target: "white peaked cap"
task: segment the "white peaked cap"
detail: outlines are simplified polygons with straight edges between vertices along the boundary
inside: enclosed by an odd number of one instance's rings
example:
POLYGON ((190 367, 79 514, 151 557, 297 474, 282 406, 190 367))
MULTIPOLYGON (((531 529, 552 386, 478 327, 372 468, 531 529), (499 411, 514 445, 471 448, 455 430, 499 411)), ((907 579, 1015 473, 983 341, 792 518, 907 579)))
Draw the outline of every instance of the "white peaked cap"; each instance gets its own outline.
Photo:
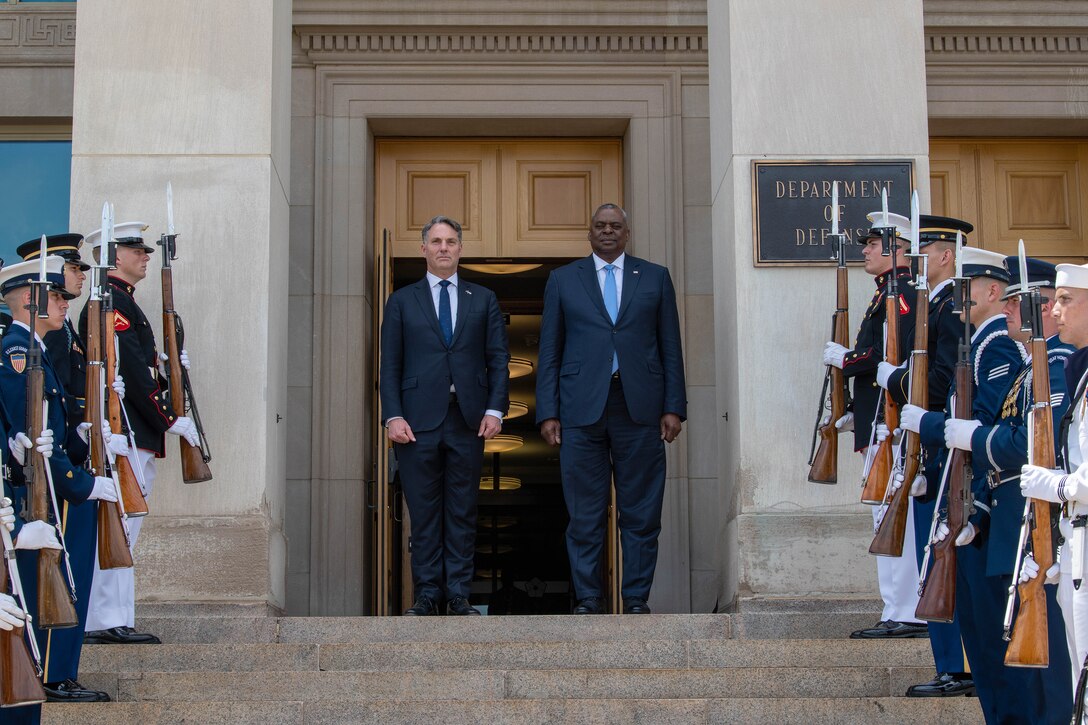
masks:
MULTIPOLYGON (((912 241, 911 236, 911 223, 910 219, 902 215, 893 213, 888 213, 888 225, 895 228, 895 234, 898 239, 912 241)), ((884 219, 883 211, 875 211, 866 215, 873 228, 877 228, 884 225, 883 219, 884 219)), ((871 230, 865 238, 876 236, 871 230)))
POLYGON ((1088 289, 1088 264, 1084 265, 1075 265, 1066 263, 1057 265, 1056 287, 1065 287, 1083 289, 1088 289))

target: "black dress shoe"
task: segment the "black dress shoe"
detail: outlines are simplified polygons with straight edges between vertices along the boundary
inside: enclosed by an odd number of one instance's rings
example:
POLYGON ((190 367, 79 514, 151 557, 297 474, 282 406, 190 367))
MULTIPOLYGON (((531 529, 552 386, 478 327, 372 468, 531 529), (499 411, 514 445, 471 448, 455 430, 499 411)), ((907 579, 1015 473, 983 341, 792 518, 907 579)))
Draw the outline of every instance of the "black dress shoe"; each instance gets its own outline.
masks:
POLYGON ((419 595, 416 599, 412 606, 405 610, 404 616, 434 616, 438 615, 438 610, 436 602, 430 597, 426 595, 419 595))
POLYGON ((623 599, 623 612, 626 614, 650 614, 651 611, 645 599, 634 597, 623 599))
POLYGON ((60 682, 44 684, 44 688, 48 702, 109 702, 112 698, 104 692, 87 689, 74 680, 68 679, 60 682))
POLYGON ((125 626, 121 627, 115 627, 105 630, 86 631, 84 635, 84 644, 161 644, 161 640, 157 636, 147 633, 141 633, 130 627, 125 626))
POLYGON ((928 626, 924 623, 917 624, 887 620, 879 623, 874 627, 855 631, 850 635, 850 639, 887 639, 910 638, 929 638, 928 626))
POLYGON ((481 612, 472 606, 467 598, 462 596, 455 596, 447 603, 446 614, 451 615, 463 616, 467 615, 472 616, 480 616, 481 612))
POLYGON ((976 692, 973 680, 970 676, 964 673, 939 673, 934 679, 929 682, 909 687, 906 693, 906 697, 942 697, 965 696, 975 696, 976 692))
POLYGON ((590 597, 579 600, 572 612, 577 615, 588 614, 601 614, 603 611, 603 603, 601 599, 596 597, 590 597))

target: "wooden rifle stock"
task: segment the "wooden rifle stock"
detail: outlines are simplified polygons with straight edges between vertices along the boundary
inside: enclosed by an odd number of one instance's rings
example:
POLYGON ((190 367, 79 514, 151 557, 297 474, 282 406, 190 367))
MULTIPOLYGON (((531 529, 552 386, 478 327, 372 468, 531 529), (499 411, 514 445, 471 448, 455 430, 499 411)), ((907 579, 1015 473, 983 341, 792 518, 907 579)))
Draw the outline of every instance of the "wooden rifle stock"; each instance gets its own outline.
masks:
MULTIPOLYGON (((103 315, 101 299, 94 297, 88 301, 88 355, 86 371, 86 396, 85 419, 89 424, 90 464, 94 476, 107 476, 105 443, 102 435, 104 378, 102 374, 103 357, 102 352, 103 315)), ((98 557, 100 570, 133 567, 133 562, 118 502, 99 501, 97 508, 98 557)))
MULTIPOLYGON (((1037 499, 1029 499, 1024 525, 1029 527, 1032 554, 1039 567, 1039 575, 1021 584, 1016 583, 1019 606, 1004 662, 1008 666, 1044 668, 1049 666, 1047 604, 1043 586, 1047 571, 1055 562, 1051 531, 1051 507, 1049 502, 1037 499)), ((1032 338, 1032 378, 1034 406, 1031 412, 1032 438, 1032 464, 1051 469, 1056 465, 1048 358, 1045 339, 1040 336, 1032 338)))
MULTIPOLYGON (((73 627, 78 625, 78 618, 60 568, 63 550, 48 548, 38 550, 38 610, 37 625, 44 629, 73 627)), ((31 519, 49 523, 49 482, 46 471, 47 461, 33 446, 27 453, 29 464, 26 468, 26 478, 29 489, 31 519)), ((43 390, 44 381, 40 358, 35 365, 33 361, 27 370, 27 435, 35 442, 44 429, 43 390)), ((31 349, 31 358, 35 352, 41 353, 36 349, 31 349)))
MULTIPOLYGON (((910 503, 910 489, 921 468, 922 447, 919 434, 904 430, 902 446, 905 451, 903 461, 903 484, 892 495, 869 550, 871 554, 896 557, 902 555, 903 546, 910 503)), ((929 290, 921 286, 917 291, 914 348, 911 357, 910 403, 923 409, 928 409, 928 324, 929 290)))
MULTIPOLYGON (((818 426, 818 445, 813 457, 808 477, 808 482, 831 484, 837 483, 838 456, 838 430, 835 423, 846 414, 847 401, 845 377, 842 370, 833 366, 828 366, 829 398, 829 417, 827 423, 818 426)), ((832 331, 832 341, 847 348, 849 342, 848 285, 848 270, 844 263, 837 268, 836 285, 836 311, 833 316, 832 331)), ((821 411, 824 405, 821 399, 821 411)))
MULTIPOLYGON (((105 393, 107 397, 106 408, 107 417, 112 435, 125 435, 121 405, 121 400, 112 386, 116 377, 117 361, 114 326, 116 313, 111 309, 104 313, 103 347, 105 366, 105 393)), ((149 509, 146 500, 129 458, 125 456, 118 456, 115 460, 114 468, 120 487, 120 493, 126 516, 131 518, 148 515, 149 509)))
MULTIPOLYGON (((970 509, 972 470, 969 452, 957 448, 951 450, 945 464, 949 467, 948 522, 949 534, 944 540, 931 543, 931 568, 923 587, 916 613, 918 619, 937 622, 950 622, 954 619, 957 564, 955 548, 955 540, 966 524, 970 509)), ((968 344, 966 354, 962 349, 965 343, 961 343, 960 359, 956 366, 956 392, 955 417, 966 420, 972 418, 973 379, 968 344)))
MULTIPOLYGON (((898 407, 890 393, 886 392, 884 398, 884 422, 889 431, 889 436, 879 443, 864 485, 860 501, 869 504, 880 504, 884 502, 888 482, 893 470, 893 459, 891 434, 899 425, 898 407)), ((892 281, 889 281, 889 292, 885 301, 885 313, 887 325, 885 360, 892 365, 898 365, 900 361, 898 323, 900 299, 898 294, 891 294, 892 281)), ((899 271, 894 268, 889 274, 896 275, 899 271)))
MULTIPOLYGON (((0 630, 0 707, 11 707, 41 703, 47 700, 25 638, 28 633, 24 625, 8 630, 0 630)), ((12 569, 15 551, 5 547, 4 554, 7 569, 0 583, 0 591, 14 596, 14 587, 8 587, 9 579, 15 575, 12 569)), ((11 537, 5 535, 5 546, 11 537)))
MULTIPOLYGON (((180 361, 180 353, 183 342, 180 321, 174 309, 172 286, 172 272, 165 259, 168 252, 164 246, 164 266, 162 270, 162 289, 164 344, 167 357, 166 363, 170 380, 169 388, 171 404, 174 414, 178 416, 186 416, 186 396, 185 373, 180 361)), ((208 458, 200 447, 191 446, 183 437, 179 437, 183 478, 184 483, 196 483, 213 479, 207 462, 208 458)))

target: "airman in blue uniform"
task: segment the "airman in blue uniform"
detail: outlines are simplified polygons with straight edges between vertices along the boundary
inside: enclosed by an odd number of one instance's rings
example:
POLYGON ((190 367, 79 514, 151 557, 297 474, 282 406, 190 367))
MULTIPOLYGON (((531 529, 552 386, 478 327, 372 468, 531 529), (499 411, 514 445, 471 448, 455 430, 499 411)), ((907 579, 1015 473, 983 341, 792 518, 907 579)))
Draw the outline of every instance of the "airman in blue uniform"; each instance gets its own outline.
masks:
MULTIPOLYGON (((76 609, 80 624, 73 628, 36 631, 43 660, 43 680, 50 700, 76 702, 108 700, 108 695, 81 687, 76 679, 95 557, 97 538, 97 500, 117 501, 112 479, 90 475, 81 465, 87 455, 86 430, 69 425, 67 396, 47 351, 43 350, 41 357, 44 376, 43 399, 48 403, 48 416, 44 424, 56 442, 48 460, 60 511, 60 522, 55 522, 63 535, 75 585, 76 609)), ((18 430, 26 419, 27 371, 32 347, 41 346, 41 334, 62 328, 71 295, 64 287, 63 258, 50 256, 44 261, 50 283, 48 317, 34 319, 36 342, 31 344, 28 306, 32 294, 31 281, 39 277, 41 266, 40 259, 13 265, 0 271, 0 293, 12 312, 13 322, 0 343, 0 393, 14 429, 18 430)), ((22 511, 29 505, 27 490, 20 466, 12 469, 12 492, 16 510, 22 511)), ((29 442, 23 432, 13 438, 12 452, 21 465, 29 442)), ((19 562, 22 573, 30 572, 36 568, 36 555, 31 551, 19 551, 19 562)), ((36 586, 26 586, 28 610, 37 610, 36 586)))

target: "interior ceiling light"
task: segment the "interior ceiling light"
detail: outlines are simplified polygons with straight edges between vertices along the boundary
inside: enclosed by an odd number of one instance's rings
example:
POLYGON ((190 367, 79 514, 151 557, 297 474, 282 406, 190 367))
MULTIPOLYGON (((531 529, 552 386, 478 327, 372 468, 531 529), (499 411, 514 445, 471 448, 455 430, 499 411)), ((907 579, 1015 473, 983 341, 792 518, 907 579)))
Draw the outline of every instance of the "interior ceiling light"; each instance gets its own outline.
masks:
MULTIPOLYGON (((499 491, 511 491, 520 489, 522 485, 521 479, 515 477, 499 476, 499 491)), ((494 481, 493 477, 484 476, 480 478, 479 490, 489 491, 494 490, 494 481)))
POLYGON ((529 409, 527 404, 521 401, 509 400, 509 409, 507 414, 503 420, 507 420, 526 415, 529 409))
POLYGON ((462 263, 460 267, 473 271, 485 274, 502 275, 516 274, 534 270, 542 266, 542 264, 492 263, 474 263, 468 264, 462 263))
POLYGON ((508 366, 510 378, 520 378, 532 374, 534 369, 534 365, 532 361, 524 358, 516 357, 511 357, 508 366))
POLYGON ((520 436, 509 434, 498 434, 491 439, 484 442, 484 453, 502 453, 516 450, 524 445, 524 439, 520 436))

